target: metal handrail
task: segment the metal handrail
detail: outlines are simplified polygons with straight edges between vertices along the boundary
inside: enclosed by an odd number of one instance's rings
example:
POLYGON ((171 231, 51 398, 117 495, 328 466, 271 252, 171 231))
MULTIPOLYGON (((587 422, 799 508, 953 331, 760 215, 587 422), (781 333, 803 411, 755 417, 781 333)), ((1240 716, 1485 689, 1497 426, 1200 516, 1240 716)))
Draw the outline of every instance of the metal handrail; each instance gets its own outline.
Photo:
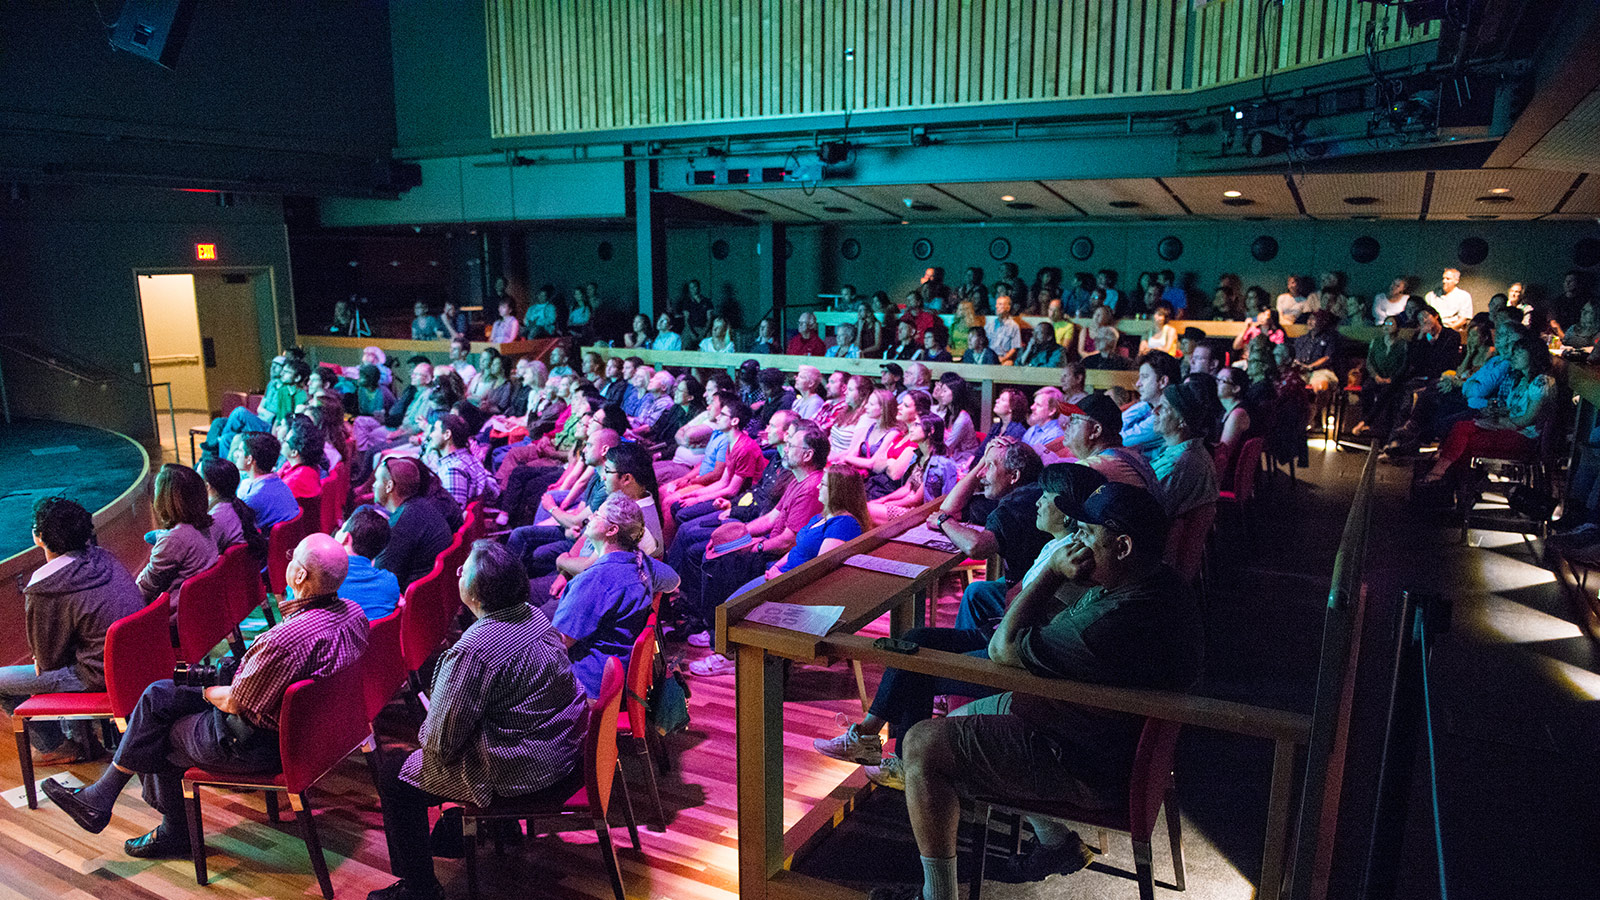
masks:
MULTIPOLYGON (((0 335, 0 349, 8 350, 47 368, 78 380, 102 387, 117 383, 152 391, 163 386, 167 394, 169 423, 172 432, 174 453, 178 447, 174 400, 170 381, 160 382, 130 379, 117 373, 84 364, 64 353, 60 355, 83 367, 77 368, 35 351, 17 342, 19 335, 0 335)), ((5 422, 10 423, 9 403, 4 391, 4 383, 0 380, 0 402, 3 406, 5 422)))

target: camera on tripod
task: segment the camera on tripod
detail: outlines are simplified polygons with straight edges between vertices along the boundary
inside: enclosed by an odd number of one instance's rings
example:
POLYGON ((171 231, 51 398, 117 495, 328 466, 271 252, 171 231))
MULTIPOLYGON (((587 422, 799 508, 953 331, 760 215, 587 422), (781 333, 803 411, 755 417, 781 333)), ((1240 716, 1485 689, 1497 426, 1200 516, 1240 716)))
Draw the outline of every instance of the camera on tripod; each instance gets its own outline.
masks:
POLYGON ((231 657, 224 657, 214 664, 202 663, 179 663, 174 667, 173 680, 177 686, 207 687, 230 684, 238 667, 238 659, 231 657))

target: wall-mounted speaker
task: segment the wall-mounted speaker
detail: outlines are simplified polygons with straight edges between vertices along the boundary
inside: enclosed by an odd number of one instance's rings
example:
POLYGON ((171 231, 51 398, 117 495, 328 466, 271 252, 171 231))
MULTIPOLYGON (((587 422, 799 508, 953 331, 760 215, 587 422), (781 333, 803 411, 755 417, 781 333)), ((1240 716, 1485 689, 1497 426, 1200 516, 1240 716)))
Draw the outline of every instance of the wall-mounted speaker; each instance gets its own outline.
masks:
POLYGON ((997 237, 991 241, 988 250, 991 257, 996 260, 1005 260, 1011 253, 1012 248, 1010 242, 1006 239, 1002 237, 997 237))
POLYGON ((1079 236, 1070 243, 1070 252, 1073 258, 1080 261, 1085 261, 1093 256, 1095 246, 1093 240, 1086 236, 1079 236))
POLYGON ((1263 235, 1254 239, 1250 246, 1250 252, 1253 259, 1260 262, 1267 262, 1275 258, 1279 251, 1279 245, 1274 237, 1263 235))
POLYGON ((912 245, 912 253, 915 259, 922 261, 929 259, 933 253, 933 246, 930 240, 923 238, 917 238, 912 245))
POLYGON ((1375 261, 1380 254, 1381 246, 1377 240, 1370 236, 1360 236, 1352 241, 1350 252, 1351 257, 1355 262, 1365 264, 1375 261))
POLYGON ((196 6, 196 0, 126 0, 119 16, 111 30, 110 41, 113 47, 168 68, 173 68, 189 29, 196 6))
POLYGON ((1183 242, 1175 236, 1168 236, 1161 239, 1157 245, 1157 252, 1161 259, 1168 262, 1174 261, 1180 258, 1184 250, 1183 242))
POLYGON ((1593 238, 1582 238, 1574 244, 1572 255, 1574 264, 1581 268, 1590 268, 1600 264, 1600 240, 1593 238))
POLYGON ((1489 253, 1489 245, 1485 240, 1479 237, 1469 237, 1462 240, 1458 246, 1458 260, 1465 265, 1474 266, 1482 263, 1487 257, 1489 253))

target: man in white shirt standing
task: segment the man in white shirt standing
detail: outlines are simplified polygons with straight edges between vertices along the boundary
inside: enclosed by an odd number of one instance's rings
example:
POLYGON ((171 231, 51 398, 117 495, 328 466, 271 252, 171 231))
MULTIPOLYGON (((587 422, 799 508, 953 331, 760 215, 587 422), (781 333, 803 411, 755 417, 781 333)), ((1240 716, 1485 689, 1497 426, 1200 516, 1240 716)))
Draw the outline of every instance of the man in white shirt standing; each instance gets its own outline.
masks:
POLYGON ((1022 333, 1016 320, 1012 315, 1012 301, 1008 294, 998 294, 995 299, 995 314, 985 326, 990 348, 1000 360, 1002 364, 1009 364, 1014 361, 1023 344, 1022 333))
POLYGON ((1442 292, 1429 292, 1426 297, 1428 303, 1438 311, 1445 328, 1462 329, 1474 314, 1473 299, 1469 292, 1459 287, 1461 273, 1456 268, 1446 268, 1442 274, 1442 292))

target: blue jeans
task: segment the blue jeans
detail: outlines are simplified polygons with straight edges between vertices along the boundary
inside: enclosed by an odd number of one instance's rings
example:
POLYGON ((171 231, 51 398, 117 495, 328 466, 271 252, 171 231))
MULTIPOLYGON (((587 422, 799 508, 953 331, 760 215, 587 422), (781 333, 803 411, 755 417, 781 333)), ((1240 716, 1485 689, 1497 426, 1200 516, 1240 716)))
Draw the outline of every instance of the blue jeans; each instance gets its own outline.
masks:
MULTIPOLYGON (((0 705, 9 713, 32 695, 39 694, 84 692, 88 689, 78 677, 75 667, 70 666, 37 674, 33 665, 0 666, 0 705)), ((43 752, 54 750, 68 737, 78 739, 87 734, 88 721, 68 721, 38 720, 29 724, 30 739, 33 747, 43 752)))
POLYGON ((205 443, 212 448, 213 455, 224 459, 228 458, 234 437, 241 433, 271 431, 270 426, 263 418, 243 407, 239 407, 232 411, 228 417, 214 419, 209 428, 205 443))
POLYGON ((975 582, 967 587, 961 600, 955 625, 957 629, 982 631, 986 636, 992 636, 1007 608, 1007 583, 1002 580, 975 582))
MULTIPOLYGON (((951 694, 979 698, 999 693, 998 689, 947 678, 889 668, 884 673, 869 710, 870 714, 889 723, 891 737, 897 741, 916 723, 931 717, 933 698, 939 694, 951 694)), ((928 649, 962 653, 986 660, 989 636, 980 631, 967 629, 917 627, 906 632, 903 638, 928 649)))

